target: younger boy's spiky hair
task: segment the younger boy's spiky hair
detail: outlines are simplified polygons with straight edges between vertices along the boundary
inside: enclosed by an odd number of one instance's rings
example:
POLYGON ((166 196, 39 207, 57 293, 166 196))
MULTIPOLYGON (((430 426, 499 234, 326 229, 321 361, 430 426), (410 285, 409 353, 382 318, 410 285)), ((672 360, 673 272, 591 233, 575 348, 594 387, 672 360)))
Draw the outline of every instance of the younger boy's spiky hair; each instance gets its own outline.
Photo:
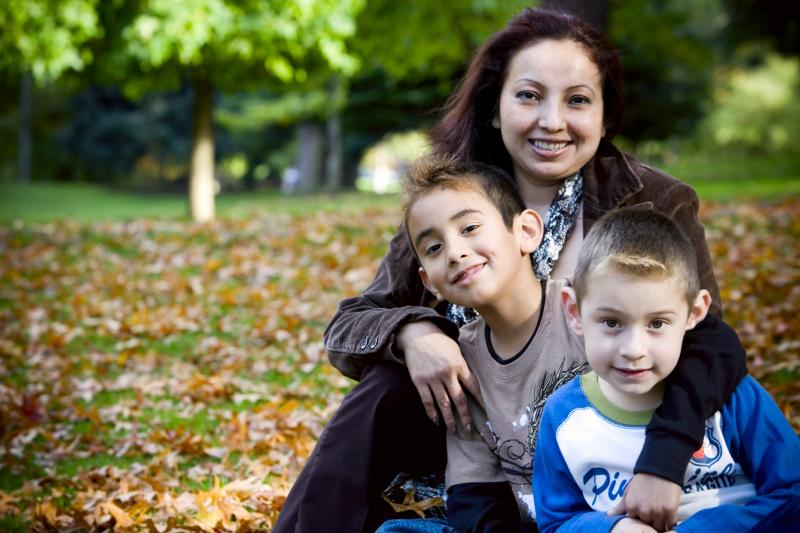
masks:
POLYGON ((582 245, 572 283, 579 303, 591 286, 591 275, 599 269, 609 267, 636 277, 649 278, 672 277, 683 286, 685 297, 691 307, 700 289, 700 281, 697 266, 696 252, 691 242, 673 220, 666 215, 652 209, 629 207, 610 212, 603 216, 589 232, 582 245))
POLYGON ((496 167, 480 163, 463 163, 452 157, 431 156, 418 159, 403 178, 402 183, 404 192, 403 207, 404 224, 412 249, 414 249, 413 241, 408 233, 408 224, 410 211, 418 199, 434 190, 447 189, 461 191, 472 191, 482 194, 498 209, 507 228, 512 229, 514 217, 525 210, 525 205, 512 178, 504 171, 496 167))

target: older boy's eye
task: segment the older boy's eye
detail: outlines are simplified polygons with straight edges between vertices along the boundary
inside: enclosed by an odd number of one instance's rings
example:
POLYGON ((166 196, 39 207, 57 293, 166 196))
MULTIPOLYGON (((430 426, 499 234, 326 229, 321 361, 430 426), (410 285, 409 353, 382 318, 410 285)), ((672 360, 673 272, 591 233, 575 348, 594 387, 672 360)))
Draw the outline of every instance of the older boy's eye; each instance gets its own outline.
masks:
POLYGON ((438 243, 427 246, 425 249, 425 255, 428 256, 434 254, 440 250, 442 245, 438 243))
POLYGON ((478 229, 479 225, 477 224, 472 224, 465 226, 463 230, 463 233, 469 233, 478 229))

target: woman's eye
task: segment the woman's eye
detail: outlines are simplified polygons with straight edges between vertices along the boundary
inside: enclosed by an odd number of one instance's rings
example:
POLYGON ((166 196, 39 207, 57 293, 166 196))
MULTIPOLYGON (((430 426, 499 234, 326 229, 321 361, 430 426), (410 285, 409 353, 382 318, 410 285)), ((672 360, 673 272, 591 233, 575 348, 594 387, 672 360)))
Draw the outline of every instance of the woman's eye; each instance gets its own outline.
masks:
POLYGON ((605 319, 601 322, 609 328, 615 328, 619 327, 619 322, 615 319, 605 319))
POLYGON ((570 98, 569 103, 572 104, 578 105, 587 104, 591 103, 590 99, 584 96, 577 95, 579 96, 574 96, 570 98))
POLYGON ((525 90, 523 91, 519 91, 517 94, 517 98, 528 101, 534 100, 538 100, 539 99, 538 94, 533 91, 525 90))

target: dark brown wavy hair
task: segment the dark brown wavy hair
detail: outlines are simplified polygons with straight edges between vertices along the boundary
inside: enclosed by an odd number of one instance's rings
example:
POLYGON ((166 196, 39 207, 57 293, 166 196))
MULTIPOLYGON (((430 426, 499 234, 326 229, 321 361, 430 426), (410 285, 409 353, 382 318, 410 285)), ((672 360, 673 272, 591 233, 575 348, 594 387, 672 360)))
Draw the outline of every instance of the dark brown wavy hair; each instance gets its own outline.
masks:
POLYGON ((562 12, 533 8, 527 8, 510 20, 506 27, 490 36, 475 53, 461 84, 445 105, 443 116, 431 130, 434 153, 439 154, 450 154, 465 161, 475 161, 498 166, 513 176, 512 161, 503 143, 500 132, 491 123, 498 110, 500 93, 507 74, 508 65, 517 52, 541 40, 571 40, 584 46, 590 58, 599 69, 603 83, 605 141, 610 141, 619 130, 623 106, 623 89, 622 70, 619 54, 603 34, 578 17, 562 12))

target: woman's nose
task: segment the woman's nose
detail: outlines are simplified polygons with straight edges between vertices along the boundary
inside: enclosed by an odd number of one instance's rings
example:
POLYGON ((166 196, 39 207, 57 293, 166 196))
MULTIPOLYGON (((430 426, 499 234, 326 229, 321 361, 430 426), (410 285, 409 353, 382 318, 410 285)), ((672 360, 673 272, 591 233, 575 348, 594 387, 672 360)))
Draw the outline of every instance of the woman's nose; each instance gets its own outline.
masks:
POLYGON ((551 101, 543 101, 539 107, 538 124, 542 129, 549 131, 560 131, 563 127, 563 120, 562 111, 557 102, 551 101))

